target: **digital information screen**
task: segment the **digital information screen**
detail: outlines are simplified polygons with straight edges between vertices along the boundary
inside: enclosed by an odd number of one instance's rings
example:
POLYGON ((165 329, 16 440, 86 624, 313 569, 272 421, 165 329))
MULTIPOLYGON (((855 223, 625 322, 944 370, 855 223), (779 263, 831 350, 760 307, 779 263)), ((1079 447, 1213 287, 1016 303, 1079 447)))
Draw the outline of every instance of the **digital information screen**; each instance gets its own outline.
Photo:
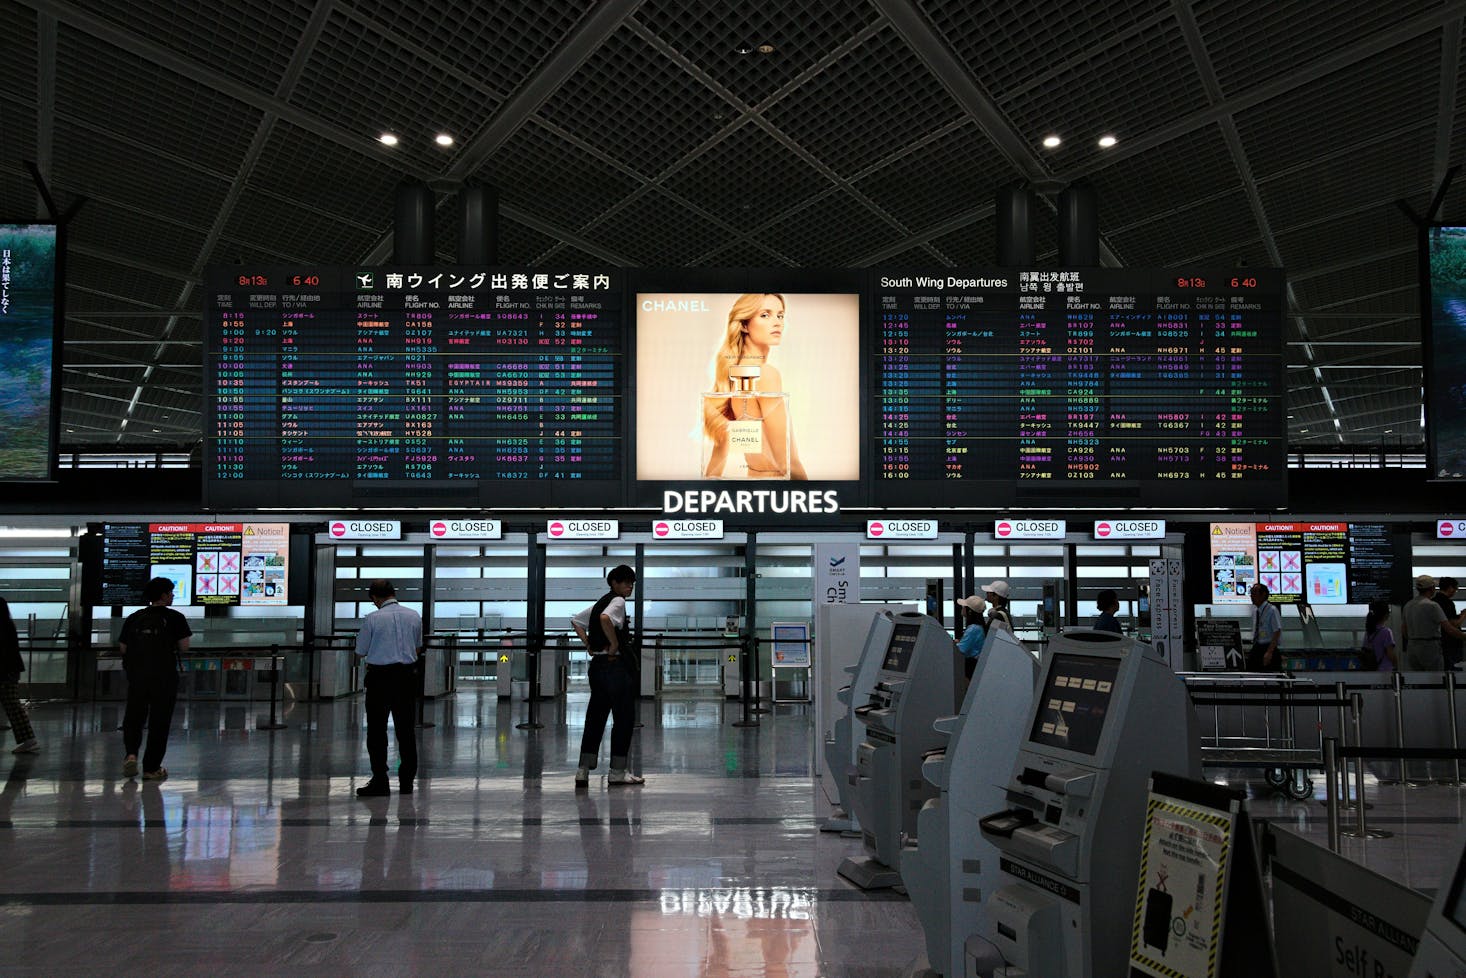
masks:
POLYGON ((288 604, 287 581, 289 550, 289 523, 158 523, 150 524, 105 524, 102 531, 102 605, 142 605, 145 584, 154 577, 164 577, 174 584, 174 605, 199 605, 284 606, 288 604))
POLYGON ((1330 522, 1326 523, 1280 522, 1272 523, 1211 523, 1211 597, 1213 604, 1250 604, 1250 588, 1257 582, 1267 587, 1273 603, 1328 605, 1363 604, 1376 600, 1400 600, 1408 593, 1409 541, 1387 524, 1330 522))
POLYGON ((1098 748, 1121 660, 1116 658, 1057 653, 1052 658, 1029 739, 1035 743, 1093 756, 1098 748))
POLYGON ((471 506, 604 504, 607 487, 620 499, 622 464, 623 296, 619 272, 465 268, 245 268, 211 267, 206 274, 205 425, 205 499, 209 506, 224 508, 420 504, 429 483, 434 502, 471 506))
POLYGON ((1286 449, 1282 351, 1284 279, 1279 269, 1216 272, 1115 269, 999 270, 947 276, 882 271, 875 276, 872 492, 876 505, 953 505, 953 484, 979 492, 983 506, 1030 501, 1100 501, 1146 505, 1281 505, 1286 499, 1286 449))
POLYGON ((58 234, 54 224, 0 224, 0 388, 5 394, 0 399, 0 481, 46 480, 52 477, 56 421, 53 380, 58 358, 57 316, 58 234))
POLYGON ((1466 227, 1438 226, 1426 228, 1423 247, 1428 275, 1422 307, 1429 312, 1423 319, 1423 363, 1425 372, 1427 457, 1432 477, 1444 479, 1466 478, 1466 305, 1466 227))
POLYGON ((903 673, 907 671, 920 631, 920 626, 913 624, 896 624, 893 629, 893 634, 889 640, 882 668, 887 671, 903 673))

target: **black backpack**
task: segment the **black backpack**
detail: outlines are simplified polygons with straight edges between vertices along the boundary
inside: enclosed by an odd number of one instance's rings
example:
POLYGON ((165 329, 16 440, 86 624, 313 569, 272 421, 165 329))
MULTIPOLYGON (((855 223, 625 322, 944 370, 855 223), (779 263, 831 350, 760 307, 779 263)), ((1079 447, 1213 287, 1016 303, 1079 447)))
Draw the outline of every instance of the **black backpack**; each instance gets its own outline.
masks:
POLYGON ((139 670, 151 673, 162 673, 177 669, 177 640, 173 633, 165 610, 161 608, 148 608, 132 616, 126 629, 127 649, 123 664, 127 671, 139 670))

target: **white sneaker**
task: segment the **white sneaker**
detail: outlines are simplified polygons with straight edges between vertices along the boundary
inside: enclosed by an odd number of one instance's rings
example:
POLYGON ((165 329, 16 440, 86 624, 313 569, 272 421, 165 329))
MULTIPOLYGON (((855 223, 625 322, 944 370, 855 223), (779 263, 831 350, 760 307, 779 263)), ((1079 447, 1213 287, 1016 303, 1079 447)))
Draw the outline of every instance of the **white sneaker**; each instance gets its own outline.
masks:
POLYGON ((39 752, 39 746, 37 738, 32 738, 19 744, 13 749, 12 753, 16 754, 33 753, 39 752))
POLYGON ((612 770, 608 778, 608 784, 613 785, 641 785, 645 783, 645 778, 625 770, 618 771, 612 770))

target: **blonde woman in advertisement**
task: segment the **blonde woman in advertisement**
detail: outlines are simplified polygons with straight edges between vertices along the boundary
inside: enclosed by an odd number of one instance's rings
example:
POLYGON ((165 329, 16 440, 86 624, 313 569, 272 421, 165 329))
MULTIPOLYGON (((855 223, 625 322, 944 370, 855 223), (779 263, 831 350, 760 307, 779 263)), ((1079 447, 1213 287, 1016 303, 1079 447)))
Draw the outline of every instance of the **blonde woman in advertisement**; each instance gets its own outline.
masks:
MULTIPOLYGON (((704 433, 714 443, 703 476, 707 478, 722 478, 729 459, 729 422, 736 420, 762 420, 765 451, 745 454, 749 479, 809 479, 799 457, 784 397, 771 397, 746 400, 747 412, 743 417, 736 416, 733 399, 706 398, 704 402, 704 433), (787 448, 787 468, 783 463, 787 448)), ((713 392, 732 391, 737 387, 729 372, 733 367, 758 366, 760 373, 754 384, 754 391, 783 392, 782 374, 769 361, 772 348, 781 344, 785 327, 785 299, 778 293, 752 293, 741 295, 730 310, 726 331, 714 361, 713 392)))

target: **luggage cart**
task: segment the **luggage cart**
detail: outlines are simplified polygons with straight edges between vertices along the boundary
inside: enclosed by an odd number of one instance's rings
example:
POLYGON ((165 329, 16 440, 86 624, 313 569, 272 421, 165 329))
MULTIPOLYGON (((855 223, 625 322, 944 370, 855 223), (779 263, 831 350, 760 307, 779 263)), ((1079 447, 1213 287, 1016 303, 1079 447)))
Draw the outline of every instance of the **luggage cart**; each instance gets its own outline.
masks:
POLYGON ((1259 767, 1268 786, 1294 800, 1306 800, 1314 795, 1310 771, 1323 770, 1323 701, 1333 702, 1334 689, 1320 686, 1315 680, 1294 678, 1286 675, 1182 673, 1182 677, 1199 712, 1209 706, 1212 710, 1211 732, 1206 731, 1203 717, 1201 749, 1203 767, 1259 767), (1300 709, 1316 711, 1314 729, 1316 740, 1301 743, 1296 712, 1300 709))

